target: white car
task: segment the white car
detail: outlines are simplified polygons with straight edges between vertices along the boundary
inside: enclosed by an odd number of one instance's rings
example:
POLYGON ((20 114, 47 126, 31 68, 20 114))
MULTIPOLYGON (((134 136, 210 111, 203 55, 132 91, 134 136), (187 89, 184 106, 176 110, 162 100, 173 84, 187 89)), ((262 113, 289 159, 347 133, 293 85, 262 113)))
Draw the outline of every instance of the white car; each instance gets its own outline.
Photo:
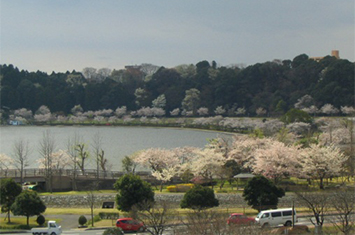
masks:
POLYGON ((60 226, 54 221, 48 221, 48 226, 45 228, 33 228, 31 229, 31 233, 34 235, 60 235, 62 232, 61 226, 60 226))
POLYGON ((294 210, 292 214, 292 208, 283 208, 285 209, 265 210, 260 212, 255 219, 255 222, 259 224, 259 225, 263 227, 266 227, 271 226, 269 227, 277 226, 281 224, 285 226, 291 226, 293 222, 298 222, 297 217, 296 211, 294 210))

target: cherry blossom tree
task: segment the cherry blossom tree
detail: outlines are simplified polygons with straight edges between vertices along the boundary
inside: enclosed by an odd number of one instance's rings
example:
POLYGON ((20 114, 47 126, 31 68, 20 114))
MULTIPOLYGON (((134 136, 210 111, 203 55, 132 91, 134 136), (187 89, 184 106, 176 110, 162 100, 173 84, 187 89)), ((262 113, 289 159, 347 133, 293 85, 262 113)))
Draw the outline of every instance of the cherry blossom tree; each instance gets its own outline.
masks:
POLYGON ((27 110, 26 108, 20 108, 22 109, 18 109, 14 111, 14 116, 17 117, 21 117, 27 120, 31 119, 33 116, 33 114, 31 110, 27 110))
POLYGON ((120 118, 127 114, 127 107, 125 106, 121 106, 123 107, 118 107, 115 111, 115 115, 119 118, 120 118))
POLYGON ((241 116, 245 114, 246 113, 246 109, 243 107, 241 108, 237 108, 237 111, 236 109, 235 113, 237 116, 241 116))
POLYGON ((78 113, 82 113, 83 111, 83 109, 80 104, 79 105, 75 105, 71 110, 71 112, 73 115, 77 115, 78 113))
POLYGON ((256 112, 257 116, 264 116, 267 112, 264 108, 260 107, 256 109, 256 112))
POLYGON ((170 110, 170 115, 173 116, 178 116, 180 114, 180 110, 181 109, 177 108, 175 109, 171 111, 170 110))
POLYGON ((320 189, 324 189, 323 180, 328 177, 332 177, 337 176, 341 172, 343 167, 343 163, 345 162, 346 158, 339 148, 333 145, 323 146, 319 144, 311 144, 309 148, 302 149, 300 153, 301 157, 300 164, 302 168, 303 174, 305 176, 312 179, 319 179, 319 185, 320 189))
POLYGON ((294 122, 289 124, 285 127, 291 132, 298 135, 303 135, 307 134, 310 130, 311 129, 311 125, 309 123, 299 122, 294 122))
POLYGON ((317 120, 317 123, 318 127, 322 132, 322 134, 320 136, 320 140, 323 145, 326 145, 334 143, 333 136, 334 138, 334 130, 341 128, 341 123, 337 120, 336 119, 327 117, 328 118, 321 118, 317 120))
POLYGON ((47 122, 51 120, 52 119, 52 115, 48 107, 44 105, 42 105, 36 112, 35 116, 34 114, 34 119, 38 122, 47 122))
POLYGON ((324 145, 333 144, 338 145, 342 145, 349 144, 351 141, 351 133, 348 129, 344 127, 339 127, 341 128, 336 128, 331 130, 331 132, 326 131, 320 134, 319 137, 319 141, 324 145))
POLYGON ((272 119, 264 122, 256 123, 255 129, 256 128, 261 129, 266 136, 271 136, 276 133, 281 129, 284 127, 284 123, 281 121, 276 119, 272 119))
POLYGON ((98 110, 94 112, 94 115, 97 116, 109 117, 112 116, 113 112, 113 110, 111 109, 105 109, 101 110, 98 110))
POLYGON ((268 148, 269 144, 272 143, 273 140, 269 138, 264 138, 262 139, 258 138, 254 138, 246 136, 234 136, 234 139, 232 144, 231 149, 228 154, 228 160, 233 160, 235 161, 246 170, 250 172, 252 171, 252 168, 255 164, 256 159, 255 152, 257 149, 268 148))
POLYGON ((351 106, 341 106, 341 111, 343 114, 350 115, 354 115, 355 113, 355 108, 351 106))
POLYGON ((310 95, 306 95, 297 100, 297 104, 296 102, 294 106, 296 109, 301 109, 311 107, 313 104, 314 106, 314 100, 310 95))
POLYGON ((197 112, 199 115, 200 116, 207 116, 208 114, 208 108, 204 107, 200 107, 197 111, 197 112))
POLYGON ((152 115, 156 117, 161 117, 165 115, 165 110, 163 108, 159 108, 156 107, 152 108, 151 107, 152 115))
POLYGON ((215 114, 218 115, 222 115, 226 113, 226 111, 222 106, 218 106, 214 111, 215 114))
POLYGON ((169 150, 156 148, 152 148, 145 150, 141 151, 131 158, 134 162, 150 169, 154 177, 161 182, 160 191, 162 191, 163 182, 164 183, 168 181, 177 174, 177 168, 179 165, 179 159, 173 150, 169 150))
POLYGON ((277 184, 281 178, 292 176, 296 176, 295 172, 299 171, 300 166, 298 162, 298 148, 292 145, 288 146, 281 142, 273 141, 268 144, 267 148, 260 148, 255 150, 255 161, 252 167, 254 173, 263 175, 267 178, 274 180, 274 183, 277 184))
POLYGON ((339 113, 339 110, 337 108, 330 104, 325 104, 325 105, 321 107, 320 112, 328 115, 331 115, 339 113))
POLYGON ((217 176, 220 171, 221 168, 223 167, 227 160, 223 155, 223 153, 219 151, 216 151, 216 149, 210 148, 206 147, 208 148, 200 149, 195 149, 193 152, 194 156, 193 160, 189 163, 191 172, 196 176, 200 176, 207 180, 212 181, 215 176, 217 176))
POLYGON ((59 114, 56 118, 57 121, 62 123, 68 121, 68 117, 66 116, 60 115, 59 114))
MULTIPOLYGON (((61 170, 71 165, 71 159, 68 153, 64 150, 58 150, 58 151, 51 153, 51 163, 50 161, 51 166, 50 167, 54 170, 61 170)), ((46 159, 44 158, 38 159, 39 167, 40 168, 44 169, 46 166, 46 159)))
POLYGON ((13 159, 5 154, 0 154, 0 170, 6 170, 10 168, 11 168, 11 167, 13 163, 13 159))
POLYGON ((309 114, 313 114, 314 115, 318 113, 319 113, 319 109, 314 105, 309 106, 311 107, 307 107, 300 109, 303 111, 309 114))

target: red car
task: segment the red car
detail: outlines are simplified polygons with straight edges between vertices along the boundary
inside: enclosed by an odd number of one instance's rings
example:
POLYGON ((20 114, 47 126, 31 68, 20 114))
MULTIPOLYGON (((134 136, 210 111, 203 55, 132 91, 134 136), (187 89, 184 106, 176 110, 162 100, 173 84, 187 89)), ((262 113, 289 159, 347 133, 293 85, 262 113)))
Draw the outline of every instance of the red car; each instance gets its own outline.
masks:
POLYGON ((228 225, 233 224, 253 224, 255 222, 254 218, 248 217, 242 213, 232 213, 228 219, 227 218, 227 223, 228 225))
POLYGON ((118 227, 122 229, 124 231, 133 231, 138 232, 136 231, 142 232, 140 231, 145 231, 146 227, 145 227, 144 223, 141 222, 133 219, 134 218, 121 218, 116 221, 116 227, 118 227))

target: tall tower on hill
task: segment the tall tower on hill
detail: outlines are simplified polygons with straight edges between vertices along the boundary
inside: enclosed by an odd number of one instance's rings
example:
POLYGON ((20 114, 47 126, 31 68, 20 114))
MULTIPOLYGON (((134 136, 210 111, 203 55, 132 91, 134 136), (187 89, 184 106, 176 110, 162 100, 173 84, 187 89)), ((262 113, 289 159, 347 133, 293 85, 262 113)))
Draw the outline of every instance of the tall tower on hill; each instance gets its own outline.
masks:
POLYGON ((337 58, 338 59, 340 59, 339 52, 339 50, 332 50, 331 52, 331 56, 333 56, 337 58))

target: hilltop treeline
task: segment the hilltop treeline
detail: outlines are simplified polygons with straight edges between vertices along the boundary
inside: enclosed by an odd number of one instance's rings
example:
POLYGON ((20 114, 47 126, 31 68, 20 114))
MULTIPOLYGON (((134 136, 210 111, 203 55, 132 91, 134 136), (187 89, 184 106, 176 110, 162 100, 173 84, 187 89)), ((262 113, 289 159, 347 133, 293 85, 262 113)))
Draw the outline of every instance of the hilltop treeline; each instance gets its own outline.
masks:
POLYGON ((282 114, 294 106, 300 98, 306 95, 312 96, 315 107, 320 107, 326 104, 331 104, 338 109, 342 106, 354 106, 354 63, 349 61, 328 56, 318 62, 311 59, 303 53, 292 60, 277 61, 259 63, 243 68, 236 66, 218 67, 216 62, 201 61, 194 65, 181 65, 174 68, 167 68, 144 64, 140 66, 130 66, 121 70, 117 70, 85 68, 82 72, 75 71, 63 73, 28 72, 11 65, 0 65, 1 77, 1 108, 12 110, 25 108, 34 112, 42 105, 46 106, 54 113, 70 114, 73 106, 80 105, 84 111, 110 109, 126 106, 127 110, 137 110, 142 108, 155 106, 164 109, 168 117, 172 110, 192 109, 186 111, 195 111, 202 106, 212 115, 217 107, 232 111, 241 108, 245 109, 245 115, 255 115, 258 108, 263 108, 269 115, 282 114))

